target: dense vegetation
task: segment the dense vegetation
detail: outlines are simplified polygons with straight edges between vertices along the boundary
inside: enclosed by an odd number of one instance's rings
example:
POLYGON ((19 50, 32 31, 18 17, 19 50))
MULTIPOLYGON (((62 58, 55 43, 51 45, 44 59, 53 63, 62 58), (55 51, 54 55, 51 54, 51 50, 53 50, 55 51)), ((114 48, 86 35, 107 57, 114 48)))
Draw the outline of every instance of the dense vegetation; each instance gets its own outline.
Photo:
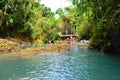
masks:
POLYGON ((73 4, 76 7, 74 7, 76 14, 77 18, 80 18, 75 20, 77 21, 75 21, 77 25, 81 26, 82 27, 78 27, 81 29, 76 29, 79 30, 80 34, 78 35, 81 36, 83 38, 90 39, 90 47, 107 52, 116 54, 120 54, 120 0, 95 0, 97 1, 91 0, 71 0, 73 4), (85 17, 83 18, 80 17, 85 17), (84 16, 81 16, 82 15, 84 16), (86 17, 88 18, 85 18, 86 17))
POLYGON ((10 37, 19 39, 32 42, 35 43, 46 43, 50 41, 54 41, 59 39, 59 35, 64 34, 77 34, 78 36, 78 40, 83 39, 89 39, 90 41, 90 47, 93 48, 107 52, 111 53, 118 54, 120 53, 120 0, 95 0, 97 1, 91 0, 67 0, 73 3, 71 4, 74 4, 70 6, 65 8, 64 10, 59 8, 55 13, 51 11, 51 9, 39 3, 39 0, 38 1, 32 0, 1 0, 0 3, 0 37, 5 38, 10 37), (56 14, 60 16, 57 18, 55 17, 56 14))
POLYGON ((1 37, 9 37, 18 38, 32 42, 39 43, 37 42, 41 43, 46 42, 50 39, 54 39, 53 36, 56 37, 56 22, 55 18, 54 13, 52 13, 50 8, 45 7, 44 5, 40 4, 34 0, 1 0, 0 3, 0 34, 1 37))

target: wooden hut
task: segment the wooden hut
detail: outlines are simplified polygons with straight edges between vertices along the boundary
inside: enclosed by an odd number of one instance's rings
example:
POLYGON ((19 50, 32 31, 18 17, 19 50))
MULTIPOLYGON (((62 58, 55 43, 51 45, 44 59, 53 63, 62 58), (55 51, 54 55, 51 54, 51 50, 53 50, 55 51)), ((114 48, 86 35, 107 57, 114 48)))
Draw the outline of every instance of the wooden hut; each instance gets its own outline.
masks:
POLYGON ((74 34, 68 34, 66 35, 62 35, 60 36, 62 40, 69 40, 71 44, 77 43, 76 42, 76 38, 78 37, 74 34))

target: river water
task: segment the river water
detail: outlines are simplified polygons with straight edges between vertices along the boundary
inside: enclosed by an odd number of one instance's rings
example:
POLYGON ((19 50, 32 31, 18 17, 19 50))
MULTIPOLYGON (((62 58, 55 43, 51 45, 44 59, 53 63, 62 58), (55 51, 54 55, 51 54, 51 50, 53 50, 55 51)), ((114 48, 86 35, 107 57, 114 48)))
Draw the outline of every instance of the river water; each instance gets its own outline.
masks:
POLYGON ((0 80, 120 80, 120 57, 108 55, 101 52, 95 51, 96 50, 91 50, 85 47, 71 46, 71 47, 70 51, 63 53, 43 53, 38 55, 32 56, 9 55, 0 55, 0 80))

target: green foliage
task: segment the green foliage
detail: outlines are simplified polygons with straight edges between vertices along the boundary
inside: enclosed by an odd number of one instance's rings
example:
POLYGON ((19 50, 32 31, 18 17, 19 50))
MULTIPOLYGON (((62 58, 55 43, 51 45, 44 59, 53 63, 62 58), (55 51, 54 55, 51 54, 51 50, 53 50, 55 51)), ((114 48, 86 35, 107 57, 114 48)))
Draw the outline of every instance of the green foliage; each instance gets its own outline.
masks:
POLYGON ((75 24, 77 28, 77 33, 80 37, 86 36, 90 38, 90 47, 97 48, 95 49, 106 51, 108 52, 113 51, 117 53, 120 53, 119 48, 120 50, 120 38, 119 40, 120 34, 119 36, 120 31, 119 24, 120 24, 119 19, 120 21, 120 11, 119 13, 120 7, 120 1, 118 0, 95 0, 97 1, 89 0, 70 0, 73 4, 74 5, 73 10, 74 8, 73 16, 75 17, 75 21, 74 19, 71 20, 74 27, 75 24), (116 42, 114 41, 115 39, 116 41, 116 42), (85 29, 87 28, 88 30, 85 29))
POLYGON ((68 15, 67 15, 70 19, 70 23, 72 27, 72 33, 77 34, 78 35, 78 39, 89 39, 91 35, 91 33, 90 35, 91 29, 90 30, 91 26, 91 22, 90 24, 91 18, 92 17, 90 17, 92 13, 92 9, 88 6, 89 5, 85 3, 85 5, 83 2, 77 1, 72 0, 74 7, 70 6, 69 6, 67 10, 69 10, 68 15))
POLYGON ((44 18, 46 17, 42 18, 42 23, 43 35, 45 38, 44 37, 44 42, 54 41, 56 39, 57 35, 56 21, 56 19, 52 16, 48 16, 50 17, 44 18))
POLYGON ((59 39, 59 35, 66 34, 77 34, 79 39, 90 39, 90 46, 97 49, 101 49, 105 51, 111 49, 117 53, 120 53, 120 45, 120 25, 119 27, 120 21, 120 1, 118 0, 95 0, 97 1, 89 0, 70 0, 73 4, 72 6, 66 7, 64 12, 60 7, 57 11, 56 9, 56 14, 59 15, 58 19, 55 18, 55 13, 52 12, 51 9, 45 6, 38 3, 39 0, 1 0, 0 3, 0 37, 9 37, 18 38, 31 41, 31 42, 36 43, 40 43, 52 41, 59 39))
POLYGON ((57 13, 60 17, 64 17, 65 16, 63 11, 62 8, 60 8, 56 10, 56 15, 57 13))
POLYGON ((56 20, 53 12, 51 12, 51 9, 45 6, 38 3, 39 0, 4 0, 0 1, 0 9, 0 37, 10 37, 19 38, 25 40, 30 41, 34 43, 38 42, 39 43, 48 42, 50 40, 54 40, 56 37, 56 20))

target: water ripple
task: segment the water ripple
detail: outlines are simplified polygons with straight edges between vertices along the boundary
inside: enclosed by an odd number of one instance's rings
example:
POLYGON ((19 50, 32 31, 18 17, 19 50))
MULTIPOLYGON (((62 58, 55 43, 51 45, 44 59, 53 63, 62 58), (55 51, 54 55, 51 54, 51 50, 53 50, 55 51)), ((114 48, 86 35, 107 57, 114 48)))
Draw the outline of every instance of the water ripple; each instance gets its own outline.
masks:
POLYGON ((52 53, 38 54, 40 55, 33 56, 30 58, 17 57, 11 58, 0 58, 0 80, 119 80, 120 78, 120 59, 115 59, 115 58, 108 55, 98 54, 101 52, 94 51, 87 48, 81 47, 72 47, 69 52, 63 53, 52 53))

